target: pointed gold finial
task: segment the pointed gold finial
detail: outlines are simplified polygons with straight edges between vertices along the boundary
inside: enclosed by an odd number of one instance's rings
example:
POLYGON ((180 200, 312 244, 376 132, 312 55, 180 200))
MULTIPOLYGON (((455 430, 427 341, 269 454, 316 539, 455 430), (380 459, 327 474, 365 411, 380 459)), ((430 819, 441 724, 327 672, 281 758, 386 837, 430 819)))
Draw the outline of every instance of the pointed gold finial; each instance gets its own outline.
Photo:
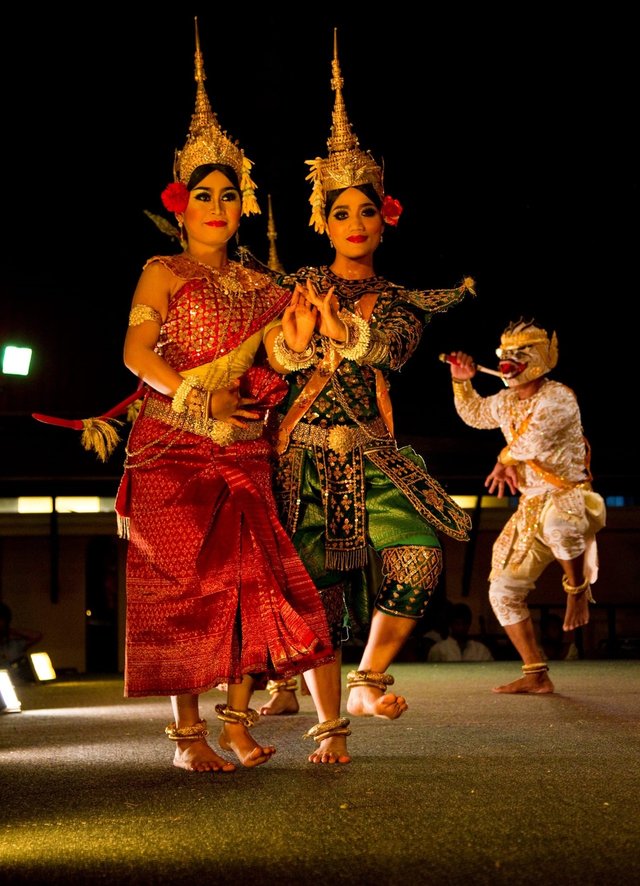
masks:
POLYGON ((269 193, 268 198, 268 218, 267 235, 270 243, 269 250, 269 256, 267 264, 271 270, 284 273, 285 269, 280 262, 277 252, 275 244, 277 237, 273 213, 271 196, 269 193))
POLYGON ((182 150, 175 152, 174 169, 174 180, 187 184, 193 171, 200 165, 211 163, 229 165, 236 173, 241 188, 243 214, 261 213, 255 195, 255 185, 250 174, 253 164, 244 154, 243 150, 222 129, 212 108, 204 85, 206 78, 198 31, 198 20, 195 16, 195 65, 196 101, 186 142, 182 150))
POLYGON ((332 71, 331 88, 335 93, 334 108, 332 114, 332 124, 331 135, 327 143, 330 153, 353 150, 358 147, 358 139, 352 131, 351 125, 347 117, 342 90, 344 83, 339 64, 337 46, 337 28, 334 28, 334 54, 332 62, 332 71))
POLYGON ((326 230, 325 209, 327 192, 371 183, 382 201, 384 196, 383 181, 383 171, 369 152, 360 149, 358 140, 347 117, 343 94, 344 81, 341 73, 337 49, 337 28, 334 28, 334 49, 332 67, 331 87, 335 94, 331 133, 327 142, 328 150, 328 157, 305 161, 311 171, 305 178, 312 182, 312 193, 310 199, 312 210, 310 222, 318 233, 322 233, 326 230))

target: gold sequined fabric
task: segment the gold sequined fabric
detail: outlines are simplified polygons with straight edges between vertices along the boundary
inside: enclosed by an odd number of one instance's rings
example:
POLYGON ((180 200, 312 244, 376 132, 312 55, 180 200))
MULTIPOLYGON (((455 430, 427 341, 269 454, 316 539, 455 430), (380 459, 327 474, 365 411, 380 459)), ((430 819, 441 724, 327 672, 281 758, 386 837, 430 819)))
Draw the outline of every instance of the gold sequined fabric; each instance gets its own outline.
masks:
POLYGON ((280 314, 290 299, 290 292, 278 286, 270 276, 245 267, 237 262, 229 262, 222 270, 214 269, 195 260, 185 253, 174 256, 155 256, 145 264, 159 261, 184 282, 170 301, 168 315, 161 329, 157 351, 179 372, 204 364, 229 352, 280 314))

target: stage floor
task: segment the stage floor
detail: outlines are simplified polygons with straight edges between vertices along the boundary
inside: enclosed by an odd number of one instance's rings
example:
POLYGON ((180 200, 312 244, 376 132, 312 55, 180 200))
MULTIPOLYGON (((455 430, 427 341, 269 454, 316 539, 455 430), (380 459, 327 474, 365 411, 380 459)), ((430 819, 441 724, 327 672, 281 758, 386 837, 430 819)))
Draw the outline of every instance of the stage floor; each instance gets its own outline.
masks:
MULTIPOLYGON (((519 677, 518 662, 442 664, 400 663, 390 669, 396 678, 395 690, 407 696, 409 711, 397 721, 352 717, 350 747, 354 762, 343 767, 308 764, 309 741, 301 736, 316 721, 309 696, 300 696, 301 710, 296 716, 263 718, 254 729, 278 750, 268 765, 227 774, 191 774, 171 766, 173 746, 163 734, 171 715, 168 699, 124 699, 120 677, 86 678, 18 687, 23 712, 0 715, 0 880, 8 884, 33 883, 190 884, 371 884, 377 886, 417 884, 611 886, 640 880, 640 661, 558 662, 550 670, 557 692, 549 696, 509 696, 492 694, 491 687, 519 677)), ((215 690, 203 697, 202 710, 216 739, 215 705, 225 697, 215 690)), ((259 692, 252 703, 257 707, 269 697, 259 692)))

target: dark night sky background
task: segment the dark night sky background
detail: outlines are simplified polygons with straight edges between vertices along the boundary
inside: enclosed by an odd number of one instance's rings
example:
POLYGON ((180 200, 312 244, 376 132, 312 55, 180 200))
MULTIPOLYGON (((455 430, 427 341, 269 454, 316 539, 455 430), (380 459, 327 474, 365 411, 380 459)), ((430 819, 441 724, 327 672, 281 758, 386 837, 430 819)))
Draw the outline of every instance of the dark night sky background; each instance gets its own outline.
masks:
MULTIPOLYGON (((104 411, 132 391, 136 382, 122 364, 122 346, 132 292, 146 257, 175 249, 144 214, 144 209, 164 215, 159 192, 170 181, 174 148, 183 146, 195 103, 193 14, 198 14, 209 97, 221 123, 252 159, 263 215, 242 220, 241 239, 260 259, 267 260, 267 193, 272 195, 281 261, 290 269, 330 259, 327 243, 310 229, 306 159, 325 154, 334 99, 330 87, 333 26, 337 26, 347 112, 362 146, 384 161, 386 190, 401 201, 405 210, 397 229, 388 229, 375 268, 397 282, 424 288, 449 287, 468 274, 477 280, 477 297, 432 320, 419 351, 393 383, 397 430, 401 436, 427 438, 435 453, 463 442, 472 450, 486 450, 488 433, 466 429, 453 411, 448 370, 437 361, 439 352, 461 348, 492 368, 501 329, 521 314, 558 333, 560 360, 553 377, 570 385, 579 397, 595 475, 637 484, 637 447, 630 447, 635 363, 638 241, 637 54, 631 17, 610 6, 574 17, 535 5, 503 13, 456 4, 433 10, 398 2, 349 14, 327 5, 291 15, 283 3, 256 14, 248 4, 214 7, 131 5, 135 19, 107 4, 88 13, 13 11, 1 14, 5 51, 2 60, 5 225, 0 322, 0 339, 21 338, 37 348, 32 378, 0 381, 0 415, 17 430, 2 437, 7 449, 2 476, 58 474, 71 462, 76 473, 119 475, 121 459, 102 467, 80 447, 75 433, 45 427, 28 418, 32 410, 78 418, 104 411)), ((486 376, 477 381, 485 394, 501 383, 486 376)))

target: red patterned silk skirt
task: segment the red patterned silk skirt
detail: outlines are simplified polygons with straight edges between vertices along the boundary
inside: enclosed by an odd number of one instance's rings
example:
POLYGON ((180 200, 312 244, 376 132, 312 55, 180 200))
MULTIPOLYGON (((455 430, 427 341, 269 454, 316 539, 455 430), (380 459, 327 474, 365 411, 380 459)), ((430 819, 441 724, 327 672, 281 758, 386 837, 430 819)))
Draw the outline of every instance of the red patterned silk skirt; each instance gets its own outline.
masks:
POLYGON ((221 683, 238 683, 244 674, 285 678, 334 659, 322 602, 279 520, 273 496, 271 450, 267 440, 244 441, 221 447, 208 438, 172 428, 158 420, 140 415, 129 438, 130 457, 118 500, 126 498, 129 521, 125 682, 125 696, 199 694, 221 683))

